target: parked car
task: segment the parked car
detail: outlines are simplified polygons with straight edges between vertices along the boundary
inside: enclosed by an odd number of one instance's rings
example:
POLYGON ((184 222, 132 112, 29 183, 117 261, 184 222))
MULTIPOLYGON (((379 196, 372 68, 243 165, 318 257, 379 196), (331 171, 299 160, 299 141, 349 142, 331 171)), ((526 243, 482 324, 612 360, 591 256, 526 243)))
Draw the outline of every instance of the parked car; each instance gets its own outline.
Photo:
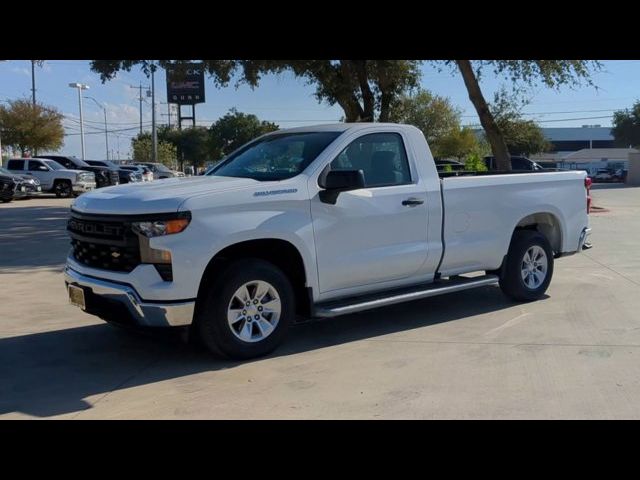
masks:
POLYGON ((142 181, 153 181, 153 174, 149 168, 145 166, 139 165, 121 165, 120 168, 138 173, 140 174, 142 181))
POLYGON ((34 157, 35 158, 49 159, 55 161, 67 169, 88 171, 94 173, 96 180, 97 188, 100 188, 108 186, 118 185, 120 182, 118 173, 108 167, 90 165, 84 161, 73 156, 47 155, 39 155, 34 157))
POLYGON ((78 170, 66 169, 55 161, 47 159, 23 158, 18 159, 10 159, 7 164, 7 169, 15 174, 21 174, 33 176, 39 180, 43 192, 48 192, 55 193, 57 197, 69 197, 76 195, 95 189, 96 185, 95 177, 94 173, 85 171, 78 170))
POLYGON ((32 176, 26 175, 16 174, 0 166, 0 175, 14 177, 14 179, 18 185, 16 189, 16 198, 20 197, 24 197, 28 198, 39 195, 42 191, 41 185, 38 179, 32 176))
POLYGON ((193 178, 189 182, 172 180, 144 189, 126 185, 112 188, 112 196, 95 192, 80 197, 73 203, 68 224, 72 245, 64 273, 70 301, 88 313, 112 322, 161 327, 188 325, 210 350, 219 355, 242 359, 266 354, 278 347, 296 316, 331 317, 422 298, 498 283, 505 294, 520 302, 542 298, 553 276, 554 259, 581 251, 589 235, 586 174, 577 172, 533 173, 512 172, 492 175, 439 176, 424 134, 414 126, 383 123, 342 123, 282 130, 265 135, 237 150, 205 176, 193 178))
MULTIPOLYGON (((553 169, 546 169, 535 162, 523 156, 511 156, 511 166, 513 171, 553 171, 553 169)), ((483 158, 488 170, 498 170, 497 167, 494 156, 487 156, 483 158)))
POLYGON ((132 182, 141 182, 142 178, 140 174, 122 168, 118 165, 110 161, 102 160, 86 160, 86 163, 93 166, 108 167, 112 172, 116 172, 119 176, 119 183, 124 184, 132 182))
POLYGON ((0 201, 7 204, 16 198, 26 197, 26 188, 24 185, 24 181, 18 176, 11 174, 7 175, 1 172, 0 173, 0 201))
POLYGON ((613 180, 613 174, 607 169, 598 169, 595 175, 592 177, 595 182, 608 182, 613 180))
POLYGON ((141 162, 135 165, 140 165, 148 167, 152 172, 155 180, 159 179, 172 178, 177 176, 173 171, 161 163, 141 162))

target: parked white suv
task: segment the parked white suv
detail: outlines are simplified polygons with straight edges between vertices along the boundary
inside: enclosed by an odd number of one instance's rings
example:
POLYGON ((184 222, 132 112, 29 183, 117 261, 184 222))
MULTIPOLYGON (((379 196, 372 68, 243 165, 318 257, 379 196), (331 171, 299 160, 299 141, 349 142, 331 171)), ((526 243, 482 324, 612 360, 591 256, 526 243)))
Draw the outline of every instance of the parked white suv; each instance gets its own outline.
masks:
POLYGON ((57 197, 69 197, 73 195, 78 195, 96 188, 95 173, 78 170, 68 170, 55 161, 46 159, 24 158, 18 159, 10 159, 7 164, 7 169, 14 173, 33 176, 39 180, 43 192, 48 192, 55 193, 57 197))

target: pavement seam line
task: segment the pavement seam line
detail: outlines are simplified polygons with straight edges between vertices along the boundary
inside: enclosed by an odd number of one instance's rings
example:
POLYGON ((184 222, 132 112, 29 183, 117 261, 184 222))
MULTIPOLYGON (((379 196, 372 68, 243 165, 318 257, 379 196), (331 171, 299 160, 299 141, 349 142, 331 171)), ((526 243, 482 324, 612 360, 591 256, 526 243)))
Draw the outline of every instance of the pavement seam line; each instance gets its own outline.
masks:
POLYGON ((621 273, 609 266, 595 259, 589 255, 585 253, 584 256, 603 267, 604 267, 620 276, 626 280, 640 287, 640 283, 637 282, 621 273))
POLYGON ((387 342, 410 343, 440 344, 479 345, 492 345, 515 346, 548 346, 552 347, 556 346, 561 347, 600 347, 623 348, 639 348, 640 344, 557 344, 553 343, 505 342, 483 342, 447 341, 425 340, 401 340, 391 339, 387 340, 377 339, 365 339, 364 342, 387 342))

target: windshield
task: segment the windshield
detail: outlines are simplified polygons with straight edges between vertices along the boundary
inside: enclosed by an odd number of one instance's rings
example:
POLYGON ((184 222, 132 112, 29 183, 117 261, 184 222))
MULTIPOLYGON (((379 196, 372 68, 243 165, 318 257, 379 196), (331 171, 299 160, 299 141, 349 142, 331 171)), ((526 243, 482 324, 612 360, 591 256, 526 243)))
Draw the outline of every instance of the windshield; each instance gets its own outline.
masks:
POLYGON ((0 173, 1 173, 5 175, 14 175, 14 173, 2 167, 0 167, 0 173))
POLYGON ((158 171, 165 172, 171 172, 171 170, 169 168, 162 164, 154 164, 156 167, 158 171))
POLYGON ((278 181, 293 177, 299 174, 334 140, 339 136, 341 132, 310 132, 306 133, 290 133, 269 135, 249 144, 223 161, 206 175, 248 178, 261 181, 278 181))
POLYGON ((61 170, 65 169, 65 168, 56 162, 52 160, 41 160, 48 166, 53 170, 61 170))

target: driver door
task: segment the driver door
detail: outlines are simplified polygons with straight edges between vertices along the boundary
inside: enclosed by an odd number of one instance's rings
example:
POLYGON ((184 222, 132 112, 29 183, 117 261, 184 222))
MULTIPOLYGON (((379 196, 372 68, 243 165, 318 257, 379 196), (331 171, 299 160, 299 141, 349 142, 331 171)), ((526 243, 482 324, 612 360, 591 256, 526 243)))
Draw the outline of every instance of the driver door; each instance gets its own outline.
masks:
POLYGON ((48 190, 52 188, 54 173, 45 163, 39 160, 28 160, 27 173, 37 178, 40 182, 42 186, 43 190, 46 189, 48 190))
POLYGON ((417 182, 416 174, 411 172, 406 149, 400 132, 365 134, 352 141, 328 166, 331 170, 363 170, 366 188, 340 193, 335 204, 323 203, 317 194, 311 200, 311 211, 313 222, 316 250, 320 293, 403 279, 416 273, 427 259, 427 223, 426 188, 417 182))

